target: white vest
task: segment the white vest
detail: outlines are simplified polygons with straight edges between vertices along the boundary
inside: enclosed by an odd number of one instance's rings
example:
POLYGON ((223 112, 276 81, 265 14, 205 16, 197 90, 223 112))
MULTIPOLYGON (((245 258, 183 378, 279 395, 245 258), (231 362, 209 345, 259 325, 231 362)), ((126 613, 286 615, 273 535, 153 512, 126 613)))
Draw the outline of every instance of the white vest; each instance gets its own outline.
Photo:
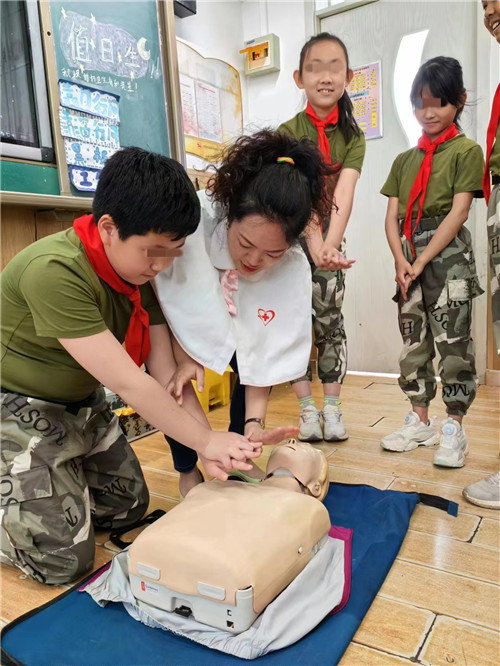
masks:
POLYGON ((298 244, 290 248, 279 262, 249 278, 239 277, 238 289, 232 295, 238 313, 232 316, 228 311, 220 283, 221 272, 235 267, 228 250, 226 224, 221 208, 212 204, 205 192, 198 192, 201 205, 201 221, 197 231, 186 239, 182 256, 175 259, 173 264, 155 278, 154 284, 158 299, 170 327, 182 348, 195 360, 222 375, 236 350, 240 381, 243 385, 270 386, 301 377, 306 372, 311 346, 311 310, 312 284, 309 263, 298 244))

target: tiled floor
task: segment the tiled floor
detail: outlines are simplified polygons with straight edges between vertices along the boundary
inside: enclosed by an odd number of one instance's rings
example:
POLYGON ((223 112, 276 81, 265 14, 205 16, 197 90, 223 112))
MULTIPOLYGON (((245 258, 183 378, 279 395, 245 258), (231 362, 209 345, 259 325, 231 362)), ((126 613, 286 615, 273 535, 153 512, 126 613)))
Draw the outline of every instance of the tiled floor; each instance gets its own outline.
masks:
MULTIPOLYGON (((482 386, 465 423, 470 449, 466 467, 458 470, 437 468, 432 464, 433 449, 421 448, 405 454, 388 453, 379 447, 380 437, 400 426, 409 406, 394 379, 348 376, 342 393, 342 412, 351 437, 346 443, 322 446, 329 459, 331 480, 349 483, 367 483, 382 489, 417 490, 442 496, 460 503, 458 519, 426 506, 417 506, 410 523, 410 528, 397 559, 366 617, 341 661, 341 666, 387 666, 413 663, 438 666, 498 666, 500 662, 500 558, 500 511, 482 509, 466 502, 461 493, 464 486, 499 470, 500 389, 482 386)), ((150 510, 172 508, 178 501, 177 478, 172 466, 172 459, 161 435, 154 434, 133 444, 143 467, 151 494, 150 510)), ((26 579, 15 570, 3 566, 0 621, 4 623, 59 594, 64 588, 45 587, 26 579)), ((268 427, 296 423, 298 409, 290 387, 282 386, 273 390, 267 419, 268 427)), ((105 547, 107 535, 103 532, 97 536, 96 568, 109 559, 112 553, 105 547)), ((228 407, 222 407, 209 413, 213 428, 226 429, 228 420, 228 407)), ((436 399, 432 414, 444 418, 442 404, 436 399)), ((320 400, 321 386, 315 382, 314 394, 320 400)), ((264 466, 269 453, 267 449, 260 464, 264 466)))

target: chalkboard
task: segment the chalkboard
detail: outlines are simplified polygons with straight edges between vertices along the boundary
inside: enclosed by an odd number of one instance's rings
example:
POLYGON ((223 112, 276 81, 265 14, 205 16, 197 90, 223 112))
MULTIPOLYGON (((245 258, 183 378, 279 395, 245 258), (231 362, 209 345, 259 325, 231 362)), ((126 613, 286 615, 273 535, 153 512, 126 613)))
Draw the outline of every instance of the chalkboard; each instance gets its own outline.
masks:
POLYGON ((88 89, 118 96, 119 118, 119 146, 136 146, 169 156, 169 146, 156 0, 144 0, 121 2, 106 1, 96 2, 67 0, 62 2, 50 0, 50 9, 57 68, 58 81, 74 82, 84 90, 88 89))

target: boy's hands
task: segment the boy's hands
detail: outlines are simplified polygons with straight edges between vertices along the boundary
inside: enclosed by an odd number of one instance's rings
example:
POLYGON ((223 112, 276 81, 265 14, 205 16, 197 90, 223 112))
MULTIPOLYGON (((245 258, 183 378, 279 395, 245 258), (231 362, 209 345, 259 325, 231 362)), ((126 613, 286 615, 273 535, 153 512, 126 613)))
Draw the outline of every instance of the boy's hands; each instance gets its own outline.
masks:
POLYGON ((413 266, 403 257, 395 261, 396 273, 395 280, 399 286, 403 300, 407 301, 408 297, 407 295, 410 284, 416 277, 413 266))
POLYGON ((196 380, 196 388, 200 394, 204 388, 204 367, 191 359, 190 360, 179 364, 177 368, 166 387, 167 392, 171 394, 178 404, 182 406, 183 400, 183 390, 185 385, 192 380, 196 380))
POLYGON ((253 466, 245 461, 261 456, 262 450, 262 442, 258 441, 250 441, 248 438, 238 434, 230 432, 211 431, 208 436, 208 440, 202 452, 198 452, 202 459, 203 465, 208 473, 221 480, 226 480, 229 472, 233 469, 251 470, 253 466))

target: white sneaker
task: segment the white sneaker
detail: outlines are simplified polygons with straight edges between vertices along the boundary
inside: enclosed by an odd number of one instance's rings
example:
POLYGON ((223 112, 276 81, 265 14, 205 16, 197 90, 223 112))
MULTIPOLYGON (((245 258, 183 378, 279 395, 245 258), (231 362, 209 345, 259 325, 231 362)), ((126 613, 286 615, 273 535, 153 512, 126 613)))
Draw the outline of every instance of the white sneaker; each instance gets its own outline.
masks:
POLYGON ((435 419, 430 420, 428 424, 421 422, 418 414, 410 410, 405 419, 404 425, 393 433, 384 437, 381 441, 382 448, 392 451, 404 452, 412 450, 420 446, 433 446, 438 443, 438 435, 435 423, 435 419))
POLYGON ((342 422, 342 414, 338 405, 330 405, 326 404, 323 408, 322 412, 321 412, 323 420, 323 437, 325 441, 342 441, 348 439, 348 435, 342 422))
POLYGON ((441 423, 441 434, 438 448, 434 457, 434 464, 439 466, 452 467, 462 467, 465 463, 465 457, 468 453, 468 446, 464 429, 455 419, 449 417, 441 423))
POLYGON ((488 508, 496 509, 500 509, 500 471, 480 481, 470 485, 463 489, 463 495, 468 501, 476 505, 488 508))
POLYGON ((305 441, 310 442, 323 440, 323 434, 320 419, 320 413, 314 405, 308 405, 301 410, 300 419, 300 428, 298 438, 301 441, 305 441))

